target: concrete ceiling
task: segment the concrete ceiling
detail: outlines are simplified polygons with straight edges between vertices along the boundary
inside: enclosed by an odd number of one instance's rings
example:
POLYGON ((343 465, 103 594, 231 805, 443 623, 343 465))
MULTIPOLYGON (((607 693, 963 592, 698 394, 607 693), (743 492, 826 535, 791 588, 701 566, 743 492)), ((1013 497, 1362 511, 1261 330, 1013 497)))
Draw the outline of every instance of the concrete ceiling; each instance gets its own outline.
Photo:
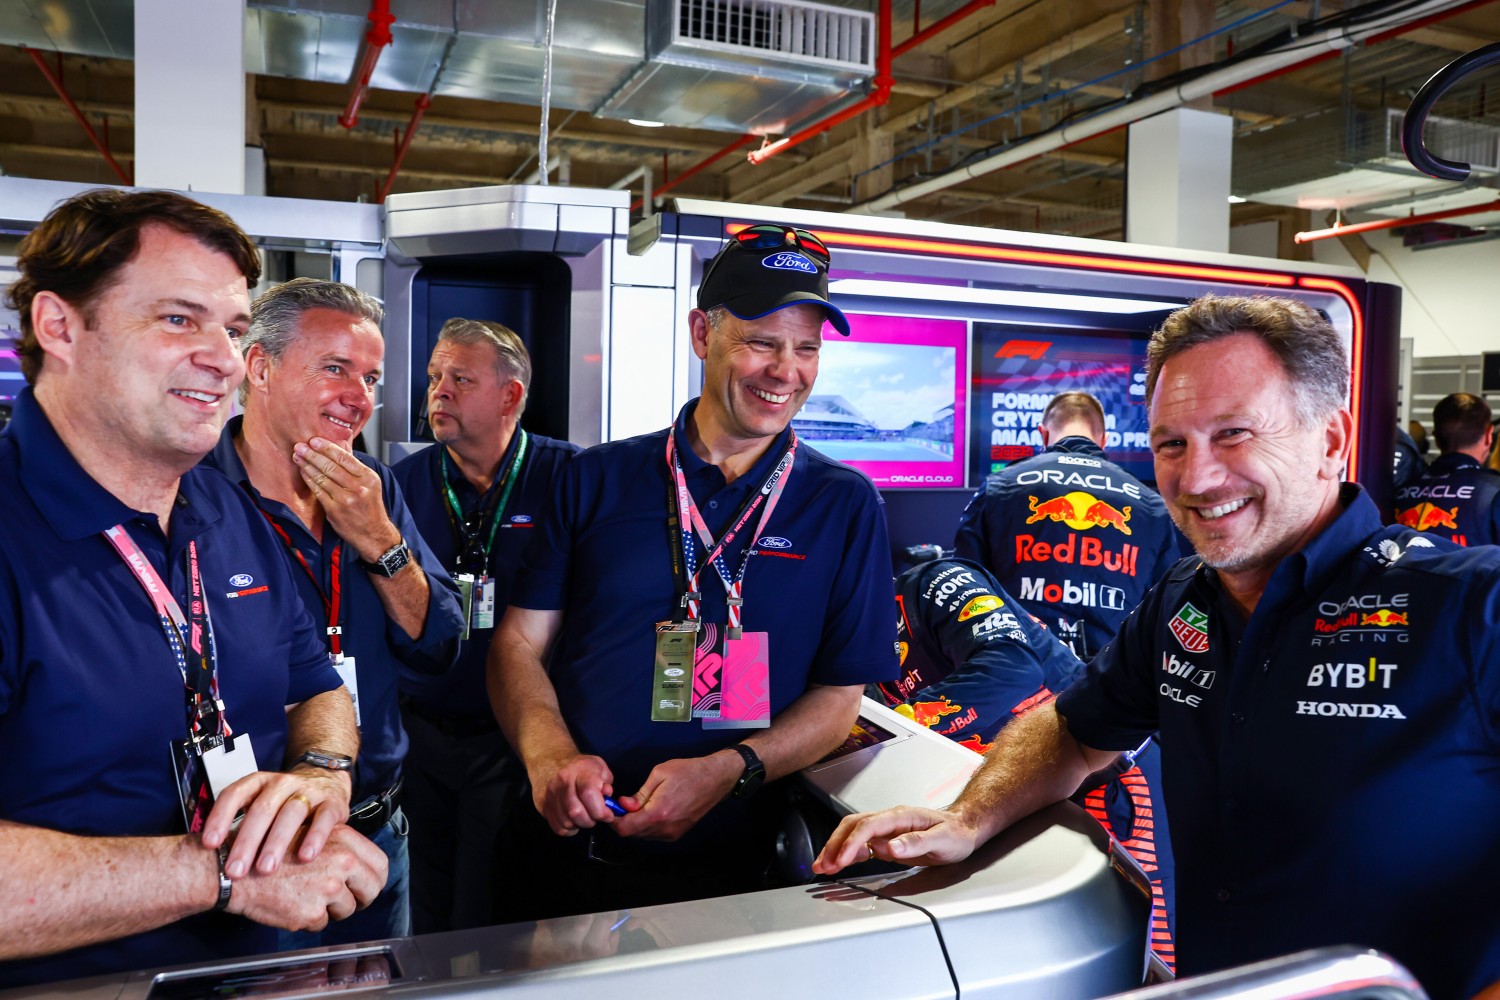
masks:
MULTIPOLYGON (((852 206, 1145 91, 1165 77, 1214 65, 1308 19, 1388 10, 1403 4, 1286 0, 999 0, 896 59, 889 103, 756 166, 736 149, 674 189, 674 194, 822 209, 852 206)), ((248 143, 265 148, 267 194, 340 200, 375 197, 392 161, 395 133, 406 126, 416 95, 438 84, 393 190, 425 190, 519 181, 535 170, 538 120, 541 0, 391 0, 395 41, 383 55, 356 128, 339 126, 368 8, 364 0, 251 0, 246 13, 248 143)), ((1493 170, 1459 193, 1420 180, 1374 138, 1429 74, 1460 53, 1500 39, 1500 2, 1482 2, 1390 38, 1205 101, 1237 119, 1234 190, 1252 201, 1234 208, 1237 222, 1277 217, 1296 229, 1322 225, 1326 208, 1399 214, 1492 199, 1493 170)), ((15 175, 111 184, 115 177, 21 45, 59 53, 65 88, 128 170, 133 142, 132 0, 5 0, 0 18, 0 172, 15 175)), ((569 183, 604 188, 647 167, 655 187, 700 163, 747 130, 779 137, 863 96, 868 85, 855 78, 784 105, 797 111, 769 127, 746 113, 718 122, 740 128, 637 127, 610 115, 609 96, 650 60, 646 25, 657 0, 559 0, 559 16, 550 147, 566 158, 569 183)), ((1112 239, 1122 237, 1125 132, 1120 129, 900 206, 911 217, 1112 239)), ((1499 73, 1457 87, 1433 112, 1480 135, 1500 135, 1499 73)), ((895 0, 892 19, 895 44, 962 6, 964 0, 895 0)), ((876 0, 847 0, 838 7, 870 13, 876 0)))

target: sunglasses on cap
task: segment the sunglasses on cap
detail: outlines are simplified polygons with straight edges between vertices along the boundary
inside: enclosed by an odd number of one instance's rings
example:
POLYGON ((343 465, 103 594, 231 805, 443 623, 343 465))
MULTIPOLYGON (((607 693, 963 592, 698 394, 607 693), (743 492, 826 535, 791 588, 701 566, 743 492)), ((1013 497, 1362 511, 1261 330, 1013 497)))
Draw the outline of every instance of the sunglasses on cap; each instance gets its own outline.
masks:
POLYGON ((830 259, 830 253, 824 243, 807 230, 771 224, 759 224, 745 228, 732 237, 742 248, 758 250, 770 250, 783 249, 790 243, 818 258, 826 265, 830 259))

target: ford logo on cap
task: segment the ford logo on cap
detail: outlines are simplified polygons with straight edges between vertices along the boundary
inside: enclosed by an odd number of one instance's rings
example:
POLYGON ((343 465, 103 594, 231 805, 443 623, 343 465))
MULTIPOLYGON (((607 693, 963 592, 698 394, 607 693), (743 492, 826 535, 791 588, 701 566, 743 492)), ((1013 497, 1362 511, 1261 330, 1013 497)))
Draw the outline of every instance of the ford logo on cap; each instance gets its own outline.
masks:
POLYGON ((783 251, 766 256, 761 262, 763 267, 781 270, 793 270, 816 275, 818 270, 815 264, 802 254, 794 251, 783 251))
POLYGON ((254 581, 253 577, 248 574, 237 574, 229 578, 230 585, 239 588, 249 587, 254 581))
POLYGON ((782 537, 776 536, 768 536, 760 539, 759 544, 762 547, 774 549, 786 549, 791 547, 792 543, 788 540, 782 537))

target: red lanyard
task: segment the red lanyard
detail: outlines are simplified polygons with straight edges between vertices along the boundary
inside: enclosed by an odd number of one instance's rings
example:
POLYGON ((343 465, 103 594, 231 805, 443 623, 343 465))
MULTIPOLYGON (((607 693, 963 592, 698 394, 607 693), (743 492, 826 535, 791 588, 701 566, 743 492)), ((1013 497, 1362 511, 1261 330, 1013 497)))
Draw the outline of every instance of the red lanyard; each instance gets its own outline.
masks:
POLYGON ((181 607, 148 559, 121 524, 105 530, 104 535, 134 574, 151 600, 183 678, 188 700, 188 729, 191 736, 232 736, 220 698, 212 624, 202 586, 195 542, 189 543, 187 554, 190 594, 190 615, 185 615, 181 607))
POLYGON ((342 632, 340 614, 341 584, 341 564, 342 542, 336 544, 331 555, 330 584, 328 592, 323 591, 319 578, 287 532, 271 515, 262 508, 261 512, 303 570, 322 600, 325 612, 326 632, 329 638, 330 650, 336 658, 342 657, 341 644, 342 632))
POLYGON ((713 565, 727 594, 729 639, 741 636, 744 575, 755 546, 778 503, 794 462, 798 439, 793 431, 786 451, 760 488, 746 503, 728 531, 716 543, 690 492, 675 449, 675 429, 667 435, 666 460, 674 478, 674 518, 680 537, 681 550, 687 573, 686 589, 681 596, 680 603, 689 621, 698 621, 699 575, 693 536, 695 532, 705 549, 704 563, 713 565), (731 577, 722 553, 739 534, 755 511, 763 506, 754 535, 748 540, 736 573, 731 577))

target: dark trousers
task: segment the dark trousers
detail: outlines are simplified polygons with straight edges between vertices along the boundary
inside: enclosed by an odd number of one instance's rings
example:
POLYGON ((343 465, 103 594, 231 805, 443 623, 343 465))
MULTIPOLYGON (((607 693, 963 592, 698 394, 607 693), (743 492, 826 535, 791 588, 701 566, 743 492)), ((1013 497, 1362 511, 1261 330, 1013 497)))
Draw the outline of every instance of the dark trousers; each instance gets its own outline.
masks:
POLYGON ((520 804, 530 812, 530 802, 522 802, 525 782, 521 765, 497 727, 444 722, 405 706, 402 714, 409 741, 403 803, 410 822, 411 906, 413 932, 419 934, 486 926, 498 922, 492 889, 500 836, 520 804))

